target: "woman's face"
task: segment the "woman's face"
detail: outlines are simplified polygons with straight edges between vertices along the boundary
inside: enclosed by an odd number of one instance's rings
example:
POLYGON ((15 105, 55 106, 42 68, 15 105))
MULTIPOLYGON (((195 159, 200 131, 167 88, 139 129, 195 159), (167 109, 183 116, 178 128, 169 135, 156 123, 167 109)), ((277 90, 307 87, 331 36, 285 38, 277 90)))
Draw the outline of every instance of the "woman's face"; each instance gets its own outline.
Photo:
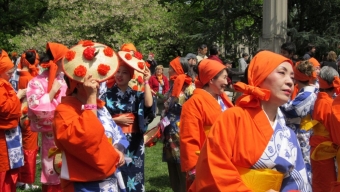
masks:
POLYGON ((163 69, 161 68, 157 68, 155 72, 157 76, 158 75, 161 75, 163 73, 163 69))
POLYGON ((118 86, 124 86, 128 85, 129 81, 131 80, 131 76, 128 69, 128 66, 122 65, 118 68, 118 69, 115 75, 115 79, 118 86))
POLYGON ((259 86, 261 88, 267 89, 271 91, 271 95, 269 101, 270 102, 278 106, 282 105, 288 101, 294 88, 294 84, 293 82, 294 78, 294 74, 293 69, 290 63, 286 62, 282 62, 276 69, 270 73, 267 77, 259 86))
POLYGON ((15 67, 14 67, 9 70, 1 74, 0 73, 0 78, 5 79, 3 80, 9 81, 13 74, 15 70, 15 67))
POLYGON ((320 74, 320 66, 316 66, 315 65, 314 70, 317 76, 320 74))
POLYGON ((218 95, 224 92, 226 87, 228 83, 227 78, 228 78, 228 74, 226 70, 223 70, 221 74, 216 78, 218 79, 213 79, 209 82, 209 86, 210 88, 213 92, 213 93, 218 95))
POLYGON ((170 66, 168 71, 169 73, 169 77, 174 76, 172 75, 176 75, 176 73, 172 67, 170 66))

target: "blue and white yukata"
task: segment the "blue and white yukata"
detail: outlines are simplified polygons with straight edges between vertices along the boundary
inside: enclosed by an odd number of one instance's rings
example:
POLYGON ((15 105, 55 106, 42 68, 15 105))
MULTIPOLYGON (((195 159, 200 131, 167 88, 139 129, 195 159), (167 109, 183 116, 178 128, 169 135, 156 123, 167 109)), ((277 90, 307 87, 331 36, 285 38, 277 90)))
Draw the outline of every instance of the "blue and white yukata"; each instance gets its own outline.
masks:
POLYGON ((309 142, 309 140, 312 134, 312 127, 307 128, 303 126, 304 122, 311 122, 311 119, 315 101, 317 97, 316 93, 318 89, 312 86, 307 86, 302 88, 294 99, 294 100, 290 101, 282 106, 280 108, 285 117, 287 126, 291 128, 296 134, 301 148, 304 161, 306 165, 307 172, 309 181, 311 184, 311 179, 312 175, 311 171, 310 152, 311 148, 309 142))

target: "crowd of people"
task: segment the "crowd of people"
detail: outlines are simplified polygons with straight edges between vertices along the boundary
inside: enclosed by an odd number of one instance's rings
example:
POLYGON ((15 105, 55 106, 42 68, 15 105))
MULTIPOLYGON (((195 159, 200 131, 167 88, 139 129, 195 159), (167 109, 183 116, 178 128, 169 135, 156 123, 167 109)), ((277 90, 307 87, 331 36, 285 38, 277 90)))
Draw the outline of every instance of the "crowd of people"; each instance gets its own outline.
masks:
POLYGON ((20 57, 15 54, 9 56, 5 50, 0 50, 0 191, 8 192, 23 189, 37 189, 35 181, 37 156, 41 159, 41 190, 45 192, 76 191, 106 191, 117 192, 146 191, 144 178, 145 146, 151 146, 159 140, 163 142, 162 161, 167 163, 170 186, 174 192, 197 191, 296 191, 307 192, 340 191, 340 176, 337 168, 340 164, 338 149, 340 144, 340 134, 338 130, 340 123, 340 83, 336 53, 331 50, 321 62, 314 58, 315 46, 310 44, 305 55, 298 60, 295 44, 289 42, 282 45, 280 55, 264 49, 253 55, 248 65, 249 54, 243 53, 238 62, 238 71, 232 70, 232 60, 221 61, 219 48, 216 44, 208 48, 206 44, 199 45, 197 54, 190 53, 170 60, 168 75, 164 73, 164 65, 158 65, 152 52, 144 62, 143 56, 132 43, 125 43, 116 51, 106 45, 88 40, 84 40, 69 48, 59 43, 47 42, 45 53, 39 55, 35 49, 25 50, 20 57), (156 127, 147 127, 157 115, 162 116, 156 127), (234 99, 227 96, 227 91, 237 92, 234 99), (240 75, 242 80, 235 83, 232 78, 240 75))

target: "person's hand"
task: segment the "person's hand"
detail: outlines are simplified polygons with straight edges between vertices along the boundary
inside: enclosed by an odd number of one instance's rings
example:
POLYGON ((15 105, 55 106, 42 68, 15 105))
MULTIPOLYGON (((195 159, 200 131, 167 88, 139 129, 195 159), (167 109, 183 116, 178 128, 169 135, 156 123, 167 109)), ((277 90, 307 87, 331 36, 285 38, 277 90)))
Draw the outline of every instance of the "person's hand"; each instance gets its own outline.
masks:
POLYGON ((143 79, 144 77, 144 81, 149 81, 149 80, 151 76, 150 70, 146 67, 143 73, 144 75, 143 79))
POLYGON ((114 121, 120 124, 124 125, 128 125, 133 124, 134 121, 133 118, 128 116, 129 115, 124 114, 122 115, 121 115, 118 117, 114 118, 114 121))
POLYGON ((87 97, 93 96, 97 96, 97 94, 99 86, 99 81, 96 79, 92 78, 92 75, 89 75, 85 77, 83 85, 84 88, 86 93, 87 93, 87 97))
POLYGON ((27 89, 19 89, 17 93, 17 97, 20 99, 24 98, 26 95, 26 93, 27 89))
POLYGON ((115 149, 119 156, 119 160, 117 164, 117 167, 120 167, 124 165, 125 164, 125 160, 124 155, 122 152, 115 148, 115 149))

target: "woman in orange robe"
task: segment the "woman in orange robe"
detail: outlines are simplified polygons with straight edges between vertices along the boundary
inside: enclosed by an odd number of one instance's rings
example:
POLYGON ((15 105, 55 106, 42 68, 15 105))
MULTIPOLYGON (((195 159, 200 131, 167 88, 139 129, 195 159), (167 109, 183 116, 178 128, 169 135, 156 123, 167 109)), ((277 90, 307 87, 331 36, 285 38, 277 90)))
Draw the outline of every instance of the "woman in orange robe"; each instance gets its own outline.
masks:
MULTIPOLYGON (((32 132, 30 127, 30 123, 27 114, 28 110, 27 101, 26 97, 21 99, 22 107, 21 105, 22 112, 22 116, 20 119, 20 125, 22 133, 23 146, 24 154, 24 162, 25 162, 24 166, 20 168, 20 171, 18 181, 18 185, 26 188, 27 183, 29 188, 38 188, 38 186, 31 185, 35 182, 36 164, 36 159, 38 148, 38 132, 32 132)), ((18 89, 22 89, 26 90, 29 81, 34 77, 38 75, 39 70, 38 66, 39 62, 39 56, 35 50, 27 50, 21 56, 20 62, 18 66, 19 80, 18 85, 18 89)))
POLYGON ((227 110, 220 115, 213 125, 205 143, 202 148, 196 167, 196 177, 189 191, 266 191, 271 190, 280 191, 299 190, 303 192, 310 191, 310 186, 308 182, 307 175, 301 152, 299 146, 296 135, 285 124, 284 116, 278 108, 289 100, 293 87, 293 78, 294 74, 291 61, 280 55, 267 51, 262 51, 256 54, 249 65, 247 79, 247 85, 238 81, 234 86, 236 90, 244 93, 237 101, 236 106, 227 110))
POLYGON ((15 70, 14 64, 12 62, 5 51, 0 49, 0 152, 0 191, 7 192, 16 191, 16 184, 18 176, 19 170, 18 168, 22 166, 24 162, 23 161, 22 147, 20 130, 18 126, 21 113, 21 106, 19 97, 24 95, 22 91, 19 91, 17 95, 9 82, 10 77, 11 77, 15 70))
POLYGON ((312 186, 313 192, 331 191, 331 184, 336 181, 336 171, 334 157, 326 159, 321 160, 317 159, 324 156, 319 154, 324 148, 321 146, 326 142, 331 142, 331 137, 329 131, 330 124, 331 108, 333 100, 333 96, 335 92, 333 81, 339 81, 339 75, 337 71, 331 67, 326 66, 321 69, 319 77, 319 85, 320 89, 314 106, 313 117, 314 121, 315 120, 319 122, 313 127, 313 134, 310 139, 311 151, 311 156, 312 180, 312 186))
POLYGON ((194 67, 194 71, 198 75, 198 79, 203 86, 202 88, 196 88, 193 93, 193 94, 189 100, 183 104, 180 120, 180 154, 181 170, 187 173, 187 190, 190 186, 195 177, 195 168, 198 158, 196 152, 200 150, 213 123, 222 112, 233 106, 232 102, 224 92, 224 89, 228 84, 227 80, 228 76, 226 69, 224 65, 216 61, 208 59, 205 59, 200 62, 197 67, 194 67))

